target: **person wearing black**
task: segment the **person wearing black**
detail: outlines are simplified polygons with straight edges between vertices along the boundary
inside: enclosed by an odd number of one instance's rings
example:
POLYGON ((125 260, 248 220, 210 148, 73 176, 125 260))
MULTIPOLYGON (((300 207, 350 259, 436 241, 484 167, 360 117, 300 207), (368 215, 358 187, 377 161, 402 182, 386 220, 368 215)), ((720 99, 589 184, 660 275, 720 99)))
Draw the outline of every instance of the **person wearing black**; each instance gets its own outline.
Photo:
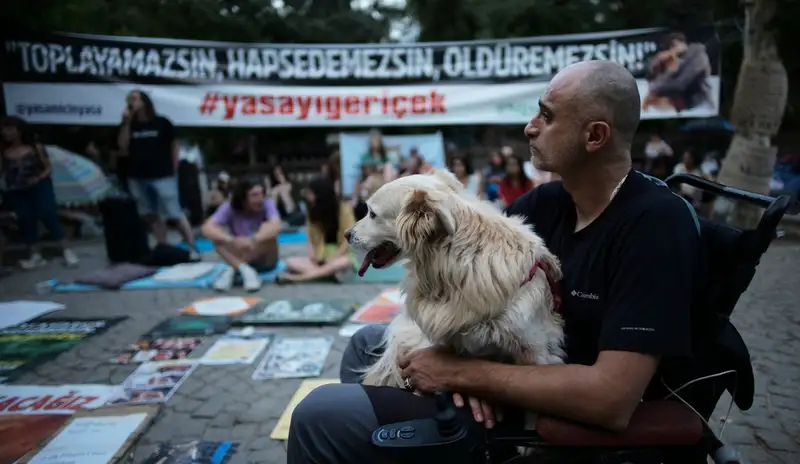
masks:
POLYGON ((118 135, 118 145, 122 156, 127 157, 125 165, 129 191, 136 202, 139 213, 151 227, 158 244, 167 244, 166 220, 175 222, 186 243, 192 248, 193 260, 198 257, 194 247, 194 237, 189 223, 180 205, 178 184, 176 174, 179 158, 180 149, 174 126, 168 119, 157 114, 151 100, 147 94, 138 90, 132 90, 127 97, 127 106, 123 114, 123 120, 118 135))
MULTIPOLYGON (((398 361, 404 377, 418 393, 451 392, 461 414, 487 427, 520 427, 522 411, 531 410, 615 430, 625 429, 641 399, 664 399, 662 380, 669 385, 674 365, 690 355, 690 306, 700 263, 700 239, 693 209, 662 183, 631 169, 631 143, 640 118, 640 97, 634 77, 624 67, 609 61, 590 61, 570 65, 553 78, 539 105, 539 111, 525 128, 535 169, 558 174, 562 180, 544 184, 521 196, 508 209, 506 214, 523 216, 560 259, 564 276, 560 283, 568 360, 564 365, 520 366, 463 358, 435 349, 419 350, 398 361), (502 414, 494 408, 504 404, 502 414)), ((354 334, 343 355, 340 384, 323 386, 310 393, 294 410, 288 443, 288 463, 398 462, 396 454, 370 444, 370 433, 381 424, 431 417, 436 413, 435 399, 398 389, 360 386, 358 369, 374 361, 384 328, 371 325, 354 334)))

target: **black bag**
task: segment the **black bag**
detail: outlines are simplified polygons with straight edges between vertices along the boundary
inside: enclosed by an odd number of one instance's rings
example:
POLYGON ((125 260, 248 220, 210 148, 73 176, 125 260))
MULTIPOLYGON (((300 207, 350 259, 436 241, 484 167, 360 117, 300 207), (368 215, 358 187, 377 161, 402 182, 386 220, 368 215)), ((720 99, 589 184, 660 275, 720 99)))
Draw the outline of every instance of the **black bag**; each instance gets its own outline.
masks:
POLYGON ((160 244, 155 247, 146 262, 147 266, 164 267, 173 266, 179 264, 192 262, 190 252, 182 248, 170 245, 164 245, 160 244))
POLYGON ((147 260, 150 254, 150 248, 148 242, 148 230, 146 225, 139 216, 135 202, 128 196, 114 196, 104 199, 99 205, 99 209, 103 222, 105 245, 109 261, 113 263, 133 263, 142 264, 147 260))

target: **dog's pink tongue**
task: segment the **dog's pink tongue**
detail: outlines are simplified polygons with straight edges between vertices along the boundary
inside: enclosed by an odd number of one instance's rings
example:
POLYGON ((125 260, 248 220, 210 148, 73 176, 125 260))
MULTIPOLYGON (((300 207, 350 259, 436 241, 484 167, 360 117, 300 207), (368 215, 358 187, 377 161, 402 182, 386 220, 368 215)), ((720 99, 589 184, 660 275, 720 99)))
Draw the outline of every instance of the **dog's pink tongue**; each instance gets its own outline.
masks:
POLYGON ((367 255, 362 262, 361 266, 358 272, 359 277, 363 277, 365 273, 368 269, 370 267, 371 261, 371 256, 367 255))

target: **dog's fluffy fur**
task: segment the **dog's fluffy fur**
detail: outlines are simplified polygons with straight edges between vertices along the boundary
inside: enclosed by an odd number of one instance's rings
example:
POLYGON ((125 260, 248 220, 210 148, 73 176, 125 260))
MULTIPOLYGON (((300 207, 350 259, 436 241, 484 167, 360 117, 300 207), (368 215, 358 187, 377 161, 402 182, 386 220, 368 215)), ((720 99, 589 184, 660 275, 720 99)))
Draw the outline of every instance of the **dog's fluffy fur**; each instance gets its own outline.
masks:
POLYGON ((407 353, 430 346, 441 346, 461 355, 529 365, 561 363, 564 358, 562 320, 553 310, 554 299, 545 273, 560 281, 561 273, 557 258, 546 249, 544 241, 517 217, 506 217, 488 203, 465 191, 461 183, 449 172, 437 170, 429 174, 404 177, 384 185, 368 200, 369 214, 354 225, 347 237, 351 247, 365 258, 362 273, 370 266, 383 268, 401 259, 407 259, 408 274, 402 285, 406 298, 406 310, 394 319, 384 336, 385 351, 377 363, 365 369, 364 384, 403 387, 398 359, 407 353), (537 263, 543 267, 528 281, 529 272, 537 263))

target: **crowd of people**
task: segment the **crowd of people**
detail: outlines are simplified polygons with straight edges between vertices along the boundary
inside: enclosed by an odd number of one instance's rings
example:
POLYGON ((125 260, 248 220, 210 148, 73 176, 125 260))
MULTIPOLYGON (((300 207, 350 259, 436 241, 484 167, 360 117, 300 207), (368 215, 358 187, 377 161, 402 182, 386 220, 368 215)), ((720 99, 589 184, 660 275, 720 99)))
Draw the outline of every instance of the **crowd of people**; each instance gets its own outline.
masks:
MULTIPOLYGON (((274 158, 265 176, 248 175, 237 178, 222 171, 211 184, 201 234, 213 242, 218 255, 230 266, 214 286, 221 291, 229 289, 239 276, 245 289, 254 291, 261 287, 259 273, 273 269, 278 261, 278 234, 282 227, 307 227, 309 246, 307 255, 287 260, 287 270, 278 277, 278 283, 300 282, 329 277, 341 278, 355 268, 354 258, 343 241, 343 231, 367 214, 366 200, 383 185, 399 177, 429 172, 431 165, 416 147, 403 156, 390 157, 381 132, 372 131, 360 161, 360 174, 350 197, 342 196, 341 155, 336 149, 310 182, 300 182, 274 158)), ((177 176, 181 146, 174 125, 159 113, 146 93, 134 89, 126 96, 126 107, 116 134, 116 167, 120 185, 130 193, 140 217, 148 224, 157 244, 167 246, 167 226, 175 226, 190 250, 190 260, 201 259, 195 245, 195 236, 181 204, 177 176)), ((23 120, 15 116, 3 119, 0 165, 4 185, 2 199, 15 212, 22 238, 29 251, 28 257, 19 263, 22 268, 28 269, 43 265, 45 261, 38 248, 40 221, 49 230, 51 238, 61 246, 64 262, 73 267, 79 260, 66 243, 64 229, 59 220, 46 150, 23 120)), ((507 145, 490 151, 485 167, 476 170, 472 156, 456 151, 448 154, 447 165, 469 192, 503 209, 536 186, 558 179, 554 173, 536 170, 526 152, 523 157, 507 145)), ((678 153, 658 134, 653 134, 644 148, 644 172, 662 179, 674 173, 691 173, 714 180, 719 170, 719 160, 712 154, 701 155, 692 146, 678 153)), ((683 185, 679 193, 700 211, 713 200, 693 187, 683 185)), ((0 266, 0 275, 7 272, 0 266)))

